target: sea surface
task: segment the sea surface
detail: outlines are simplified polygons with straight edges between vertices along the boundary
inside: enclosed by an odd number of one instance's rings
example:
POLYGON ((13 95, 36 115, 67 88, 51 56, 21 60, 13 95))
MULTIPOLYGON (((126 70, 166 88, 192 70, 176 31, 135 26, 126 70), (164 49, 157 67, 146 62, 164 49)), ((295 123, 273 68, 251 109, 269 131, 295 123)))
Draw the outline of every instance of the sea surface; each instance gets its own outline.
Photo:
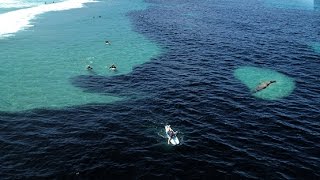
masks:
POLYGON ((72 0, 50 1, 28 0, 0 0, 0 153, 0 179, 213 179, 320 179, 320 173, 320 27, 320 0, 169 0, 72 0), (166 123, 176 130, 181 143, 176 146, 168 145, 164 129, 166 123), (261 83, 272 80, 277 81, 259 92, 254 91, 261 83), (108 70, 111 64, 117 65, 117 71, 108 70), (93 66, 93 70, 86 70, 87 65, 93 66), (105 41, 112 42, 108 46, 105 41))

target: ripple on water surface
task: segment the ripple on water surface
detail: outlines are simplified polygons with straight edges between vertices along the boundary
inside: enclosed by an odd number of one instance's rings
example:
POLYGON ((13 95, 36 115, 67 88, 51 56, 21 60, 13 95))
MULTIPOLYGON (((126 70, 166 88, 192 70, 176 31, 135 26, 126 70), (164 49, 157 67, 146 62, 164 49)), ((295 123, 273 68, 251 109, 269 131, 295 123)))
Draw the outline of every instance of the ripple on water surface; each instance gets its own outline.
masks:
POLYGON ((273 70, 261 68, 246 66, 239 68, 235 70, 234 74, 237 79, 238 79, 248 87, 251 92, 253 92, 256 88, 260 84, 267 81, 275 80, 277 82, 270 85, 266 88, 258 92, 254 93, 252 93, 252 95, 258 98, 269 100, 276 100, 290 95, 294 89, 295 85, 293 79, 280 73, 273 70))

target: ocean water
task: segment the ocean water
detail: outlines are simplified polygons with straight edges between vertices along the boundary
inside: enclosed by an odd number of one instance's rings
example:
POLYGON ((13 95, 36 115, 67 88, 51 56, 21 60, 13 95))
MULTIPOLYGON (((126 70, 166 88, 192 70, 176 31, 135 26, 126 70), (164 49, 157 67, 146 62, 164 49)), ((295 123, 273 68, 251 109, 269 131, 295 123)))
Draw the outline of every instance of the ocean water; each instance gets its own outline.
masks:
POLYGON ((320 179, 320 163, 319 150, 320 134, 320 96, 319 92, 320 66, 320 55, 318 45, 320 41, 319 26, 320 12, 316 1, 227 0, 208 1, 174 0, 170 1, 158 0, 132 1, 128 0, 76 1, 71 0, 45 4, 35 1, 3 1, 15 7, 1 4, 0 25, 1 94, 0 109, 0 179, 120 179, 152 179, 156 178, 169 179, 264 179, 320 179), (177 146, 168 145, 164 130, 166 124, 177 130, 181 144, 177 146), (276 78, 278 82, 255 94, 250 93, 260 82, 276 78), (107 67, 114 63, 119 67, 117 72, 109 71, 107 67), (93 72, 85 69, 87 64, 92 64, 93 72), (104 45, 105 40, 111 41, 111 45, 104 45))
POLYGON ((249 93, 256 97, 268 100, 276 100, 289 96, 293 91, 295 87, 295 84, 293 80, 282 74, 274 71, 272 70, 253 67, 241 67, 237 69, 236 69, 234 75, 240 80, 248 87, 249 93), (261 91, 256 92, 256 88, 263 83, 270 81, 275 81, 275 83, 271 84, 265 89, 261 91))
POLYGON ((311 47, 315 50, 314 51, 320 54, 320 43, 313 43, 311 47))
POLYGON ((317 3, 316 2, 320 0, 278 0, 280 1, 274 0, 266 0, 265 3, 270 6, 273 7, 275 7, 287 9, 294 9, 309 10, 313 10, 315 9, 315 5, 317 5, 317 3))
MULTIPOLYGON (((0 105, 1 111, 18 111, 39 108, 55 108, 92 103, 104 103, 119 100, 126 97, 119 97, 115 94, 111 95, 92 94, 74 87, 69 80, 78 75, 94 75, 109 76, 125 74, 131 71, 134 66, 145 62, 159 54, 160 50, 155 43, 148 40, 141 35, 133 31, 129 19, 125 16, 127 12, 145 7, 142 3, 118 2, 112 1, 108 2, 76 1, 68 1, 43 4, 31 3, 30 7, 7 12, 0 15, 0 22, 7 25, 0 28, 1 46, 0 59, 2 59, 1 78, 2 83, 0 105), (119 65, 118 72, 112 72, 107 68, 113 64, 119 65), (89 63, 94 69, 88 72, 85 68, 89 63), (105 39, 113 43, 109 46, 105 45, 105 39)), ((21 6, 27 6, 25 2, 21 6)))

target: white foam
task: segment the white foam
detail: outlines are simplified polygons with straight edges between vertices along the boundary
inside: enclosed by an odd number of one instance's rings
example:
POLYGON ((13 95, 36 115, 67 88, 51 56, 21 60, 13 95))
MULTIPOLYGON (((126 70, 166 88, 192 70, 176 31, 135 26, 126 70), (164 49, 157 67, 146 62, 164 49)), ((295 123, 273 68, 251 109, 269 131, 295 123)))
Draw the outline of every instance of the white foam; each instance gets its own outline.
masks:
MULTIPOLYGON (((10 36, 19 31, 27 28, 33 26, 30 22, 30 20, 34 19, 36 16, 47 12, 56 11, 60 11, 78 8, 82 8, 83 7, 85 3, 97 2, 98 1, 90 0, 67 0, 67 1, 56 3, 48 4, 44 4, 33 7, 12 11, 2 14, 0 14, 0 38, 10 36)), ((13 2, 15 0, 9 0, 13 2)))
MULTIPOLYGON (((40 5, 40 2, 27 2, 20 0, 0 0, 0 8, 23 8, 30 7, 38 5, 40 5)), ((42 1, 41 4, 43 3, 42 1)))

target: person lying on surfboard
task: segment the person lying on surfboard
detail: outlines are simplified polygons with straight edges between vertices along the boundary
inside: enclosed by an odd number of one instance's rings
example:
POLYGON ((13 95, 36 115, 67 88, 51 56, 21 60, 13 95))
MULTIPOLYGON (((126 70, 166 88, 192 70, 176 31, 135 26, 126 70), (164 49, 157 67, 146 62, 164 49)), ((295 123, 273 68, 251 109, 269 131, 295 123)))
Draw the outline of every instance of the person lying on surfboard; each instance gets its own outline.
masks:
POLYGON ((174 132, 171 128, 170 125, 167 125, 166 127, 168 132, 167 132, 169 136, 168 140, 168 144, 170 144, 170 140, 175 137, 178 132, 179 131, 174 132))

